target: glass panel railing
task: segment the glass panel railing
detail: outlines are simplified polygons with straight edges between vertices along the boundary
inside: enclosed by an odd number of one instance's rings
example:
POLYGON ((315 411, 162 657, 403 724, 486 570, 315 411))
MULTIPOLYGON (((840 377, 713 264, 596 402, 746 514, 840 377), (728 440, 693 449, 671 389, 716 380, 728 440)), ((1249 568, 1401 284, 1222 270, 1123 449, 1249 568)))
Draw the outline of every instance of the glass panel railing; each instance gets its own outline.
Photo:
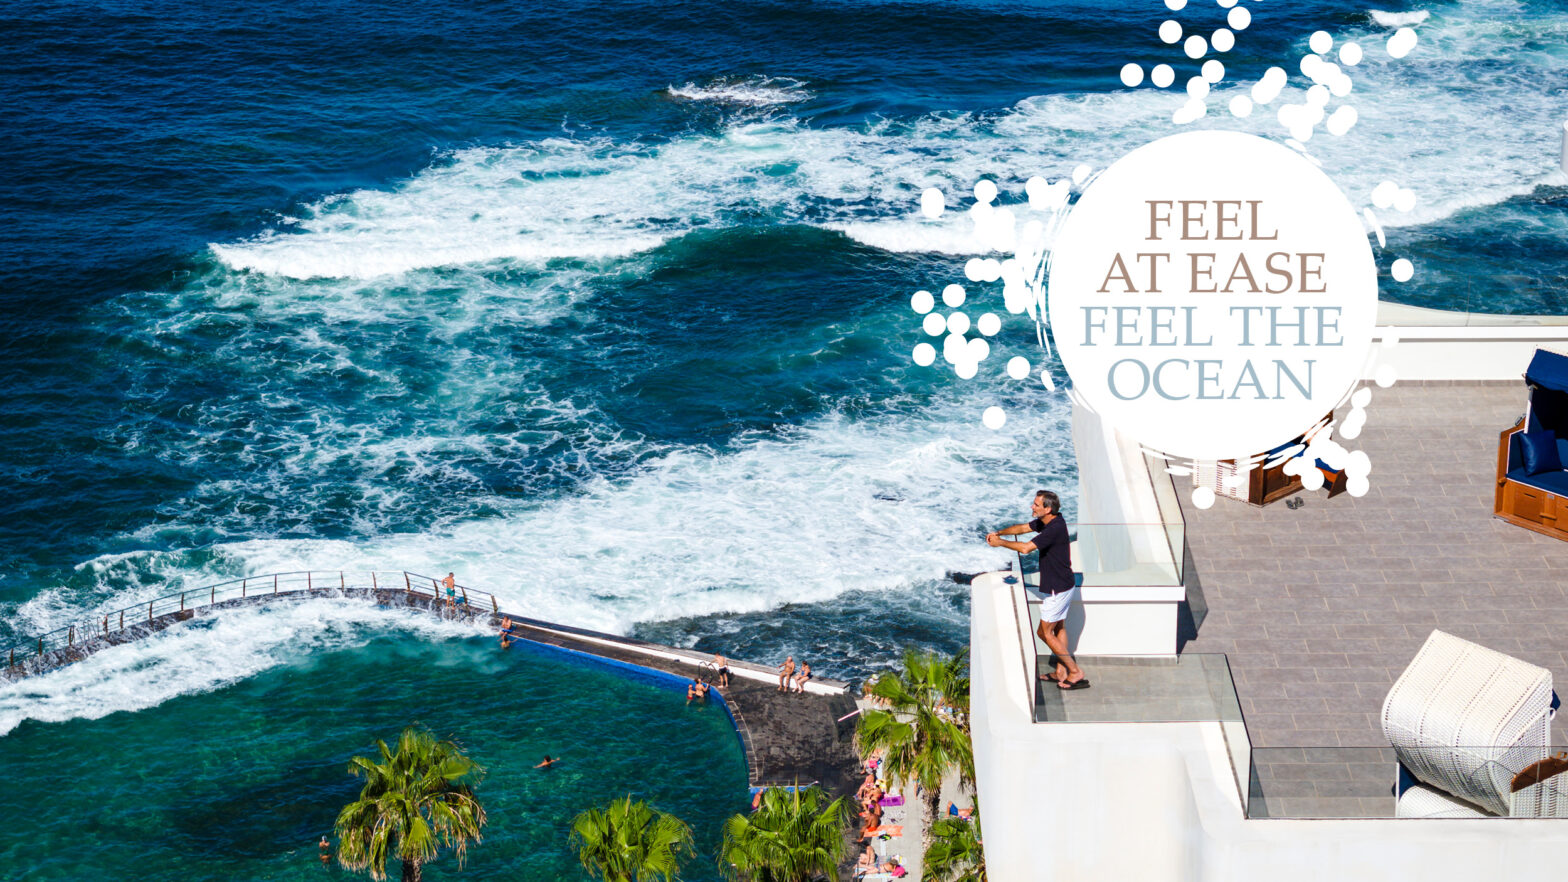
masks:
POLYGON ((1568 818, 1568 751, 1561 747, 1537 746, 1526 749, 1514 746, 1424 748, 1475 756, 1500 756, 1504 759, 1485 760, 1461 774, 1427 774, 1424 782, 1400 763, 1399 754, 1391 747, 1299 747, 1259 748, 1252 751, 1252 776, 1249 783, 1248 814, 1249 818, 1351 819, 1568 818))
MULTIPOLYGON (((1068 533, 1072 541, 1072 564, 1081 585, 1100 587, 1175 587, 1183 584, 1183 562, 1185 547, 1185 525, 1180 523, 1123 524, 1070 524, 1068 533)), ((1020 554, 1019 566, 1031 586, 1038 586, 1036 553, 1020 554)), ((1026 542, 1030 534, 1021 534, 1009 538, 1026 542)))

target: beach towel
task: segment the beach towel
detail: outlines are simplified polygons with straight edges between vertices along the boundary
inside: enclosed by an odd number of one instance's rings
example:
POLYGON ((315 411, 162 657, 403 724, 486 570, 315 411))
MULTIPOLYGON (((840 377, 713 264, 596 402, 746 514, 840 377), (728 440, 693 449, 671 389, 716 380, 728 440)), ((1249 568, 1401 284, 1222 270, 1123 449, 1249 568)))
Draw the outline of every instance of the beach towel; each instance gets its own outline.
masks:
POLYGON ((902 796, 887 796, 880 799, 880 804, 884 807, 897 807, 904 805, 904 800, 902 796))
POLYGON ((879 835, 893 837, 901 836, 903 832, 903 825, 882 825, 866 831, 871 835, 879 835))

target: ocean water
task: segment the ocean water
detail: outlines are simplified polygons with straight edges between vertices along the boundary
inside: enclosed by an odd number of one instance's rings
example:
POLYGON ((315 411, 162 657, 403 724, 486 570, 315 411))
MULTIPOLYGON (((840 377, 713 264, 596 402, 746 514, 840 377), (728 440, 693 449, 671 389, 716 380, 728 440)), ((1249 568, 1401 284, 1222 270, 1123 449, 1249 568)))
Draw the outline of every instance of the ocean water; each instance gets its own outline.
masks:
MULTIPOLYGON (((1054 368, 1024 316, 1009 316, 974 380, 910 361, 922 333, 909 296, 959 282, 977 246, 963 208, 981 176, 1015 204, 1029 175, 1059 178, 1174 131, 1175 91, 1121 86, 1121 65, 1173 62, 1183 83, 1198 67, 1154 35, 1170 16, 1202 34, 1222 25, 1226 9, 1196 0, 1174 15, 1161 2, 837 2, 249 5, 23 2, 8 5, 0 206, 0 644, 175 590, 240 575, 304 569, 453 571, 530 615, 769 661, 793 652, 829 675, 856 679, 913 644, 950 650, 967 642, 966 593, 946 576, 1006 561, 979 539, 985 529, 1020 518, 1034 488, 1056 487, 1075 518, 1076 484, 1063 394, 1002 372, 1013 355, 1054 368), (946 191, 948 212, 933 222, 918 214, 918 193, 931 185, 946 191), (991 404, 1010 414, 1000 432, 979 423, 991 404)), ((1320 133, 1307 146, 1357 205, 1389 178, 1418 193, 1412 212, 1379 212, 1393 255, 1416 261, 1412 283, 1385 282, 1384 298, 1443 308, 1527 314, 1568 312, 1568 179, 1556 170, 1568 69, 1568 10, 1545 0, 1368 3, 1256 3, 1200 125, 1285 137, 1267 113, 1236 121, 1223 108, 1274 63, 1293 69, 1315 29, 1369 47, 1354 76, 1361 123, 1344 139, 1320 133), (1418 50, 1396 62, 1376 47, 1393 31, 1372 9, 1420 20, 1418 50)), ((238 613, 224 634, 172 635, 0 693, 0 763, 88 729, 201 716, 240 694, 302 714, 312 708, 285 689, 246 692, 318 657, 379 653, 408 638, 457 653, 468 638, 365 608, 238 613)), ((341 744, 365 744, 373 728, 354 714, 325 721, 341 744)), ((971 285, 969 307, 1005 312, 995 286, 971 285)), ((385 676, 386 693, 438 688, 385 676)))

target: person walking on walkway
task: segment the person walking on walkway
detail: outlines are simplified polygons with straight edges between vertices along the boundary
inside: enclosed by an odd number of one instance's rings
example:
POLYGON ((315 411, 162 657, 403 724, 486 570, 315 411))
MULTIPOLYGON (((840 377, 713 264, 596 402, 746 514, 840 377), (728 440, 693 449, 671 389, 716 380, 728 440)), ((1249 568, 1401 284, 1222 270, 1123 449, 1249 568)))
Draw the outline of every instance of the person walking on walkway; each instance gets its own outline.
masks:
POLYGON ((1064 690, 1088 689, 1090 683, 1069 652, 1065 628, 1065 620, 1072 602, 1078 593, 1070 558, 1070 541, 1065 521, 1060 515, 1060 500, 1054 492, 1043 490, 1036 493, 1032 503, 1033 519, 1024 524, 1016 524, 988 534, 987 543, 994 547, 1006 547, 1020 554, 1037 553, 1040 586, 1037 594, 1041 599, 1041 619, 1038 634, 1057 657, 1055 676, 1041 675, 1041 679, 1051 681, 1064 690), (1031 532, 1036 533, 1029 542, 1009 540, 1001 537, 1031 532))

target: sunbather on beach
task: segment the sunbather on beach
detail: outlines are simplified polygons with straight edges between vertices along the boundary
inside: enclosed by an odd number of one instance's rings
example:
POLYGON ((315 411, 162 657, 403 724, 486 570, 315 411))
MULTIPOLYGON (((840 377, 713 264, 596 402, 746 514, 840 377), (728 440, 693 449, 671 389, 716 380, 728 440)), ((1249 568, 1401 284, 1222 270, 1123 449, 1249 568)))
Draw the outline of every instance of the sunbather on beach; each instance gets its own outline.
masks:
POLYGON ((868 843, 865 849, 858 857, 855 868, 855 875, 861 876, 875 869, 877 862, 874 846, 868 843))

